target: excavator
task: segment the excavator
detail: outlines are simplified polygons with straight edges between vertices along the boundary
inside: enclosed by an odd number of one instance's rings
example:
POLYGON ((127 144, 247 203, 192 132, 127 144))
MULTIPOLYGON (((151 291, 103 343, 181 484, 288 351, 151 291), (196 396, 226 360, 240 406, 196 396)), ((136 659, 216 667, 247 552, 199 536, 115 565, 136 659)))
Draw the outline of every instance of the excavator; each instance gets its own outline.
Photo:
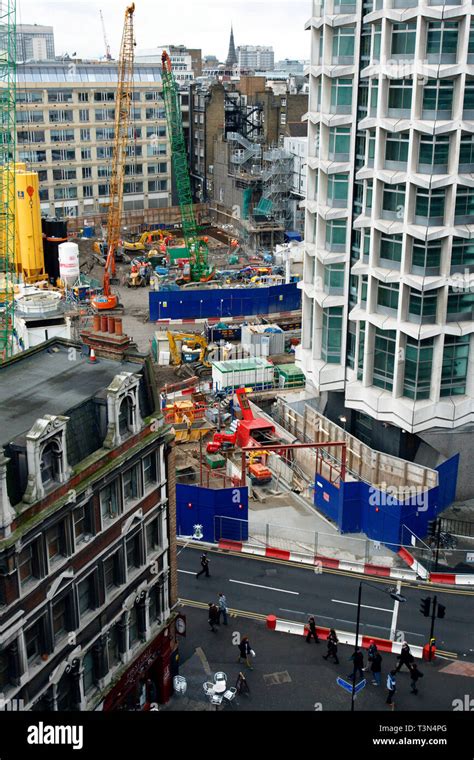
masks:
POLYGON ((174 333, 167 330, 167 336, 170 349, 172 364, 176 366, 181 366, 184 362, 182 348, 180 352, 177 343, 181 342, 183 345, 192 350, 200 347, 200 354, 196 368, 196 372, 198 375, 205 369, 210 369, 211 365, 207 358, 208 347, 208 343, 205 337, 199 334, 187 333, 174 333))
POLYGON ((146 231, 141 234, 137 241, 124 241, 123 245, 124 251, 143 251, 147 250, 147 244, 151 246, 155 241, 166 244, 169 237, 164 231, 160 229, 146 231))

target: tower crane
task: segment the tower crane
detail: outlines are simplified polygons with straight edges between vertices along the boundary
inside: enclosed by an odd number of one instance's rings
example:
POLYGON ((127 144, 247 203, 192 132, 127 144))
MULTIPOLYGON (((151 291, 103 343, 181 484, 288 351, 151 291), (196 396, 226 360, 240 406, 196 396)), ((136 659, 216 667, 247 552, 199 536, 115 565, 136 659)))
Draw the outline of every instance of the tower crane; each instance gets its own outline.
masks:
POLYGON ((115 253, 119 245, 121 225, 123 200, 123 189, 132 97, 134 58, 134 37, 133 18, 136 5, 133 3, 126 8, 123 33, 118 66, 118 83, 116 95, 114 142, 111 176, 110 181, 110 200, 107 229, 107 243, 108 251, 105 265, 103 283, 103 295, 94 297, 91 302, 96 309, 102 310, 115 308, 119 302, 117 296, 111 292, 110 283, 111 278, 115 273, 115 253))
POLYGON ((207 241, 199 238, 197 225, 194 212, 189 172, 178 88, 172 69, 171 60, 167 52, 163 50, 162 59, 162 73, 163 91, 170 143, 178 197, 181 214, 183 235, 191 260, 191 280, 196 281, 206 281, 212 278, 213 272, 208 265, 208 250, 207 241))
POLYGON ((100 14, 101 22, 106 53, 105 57, 107 61, 113 60, 112 59, 110 45, 108 41, 102 10, 99 11, 100 14))

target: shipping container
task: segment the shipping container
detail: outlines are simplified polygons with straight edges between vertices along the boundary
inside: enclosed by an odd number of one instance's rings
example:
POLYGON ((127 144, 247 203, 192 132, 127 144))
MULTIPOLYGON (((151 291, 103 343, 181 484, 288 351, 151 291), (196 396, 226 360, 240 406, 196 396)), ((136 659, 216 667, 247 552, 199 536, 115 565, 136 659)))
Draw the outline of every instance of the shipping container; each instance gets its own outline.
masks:
POLYGON ((240 387, 265 388, 269 388, 273 387, 274 379, 274 365, 262 358, 258 357, 249 358, 219 362, 212 362, 212 374, 213 386, 218 390, 229 390, 240 387))

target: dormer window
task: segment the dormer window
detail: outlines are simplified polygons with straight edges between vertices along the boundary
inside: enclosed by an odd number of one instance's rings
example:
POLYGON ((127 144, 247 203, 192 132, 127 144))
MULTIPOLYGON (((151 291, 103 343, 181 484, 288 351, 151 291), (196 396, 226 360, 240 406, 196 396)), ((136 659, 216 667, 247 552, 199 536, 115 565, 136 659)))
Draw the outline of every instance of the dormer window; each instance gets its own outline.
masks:
POLYGON ((43 485, 47 487, 56 482, 60 482, 61 468, 61 451, 58 445, 57 441, 53 440, 45 446, 42 453, 40 466, 41 470, 41 477, 43 485))

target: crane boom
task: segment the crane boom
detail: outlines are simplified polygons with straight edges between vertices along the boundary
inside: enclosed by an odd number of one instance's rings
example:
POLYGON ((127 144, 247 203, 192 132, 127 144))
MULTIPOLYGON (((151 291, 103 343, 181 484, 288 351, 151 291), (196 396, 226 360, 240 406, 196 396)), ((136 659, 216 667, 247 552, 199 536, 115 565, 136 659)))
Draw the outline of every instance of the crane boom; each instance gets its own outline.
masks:
POLYGON ((99 11, 100 15, 102 28, 105 47, 106 53, 106 60, 110 60, 112 59, 110 47, 107 36, 106 31, 104 19, 103 15, 102 10, 99 11))
POLYGON ((133 3, 126 8, 123 34, 118 65, 118 83, 116 95, 113 159, 110 181, 110 200, 107 229, 107 239, 108 252, 105 266, 103 286, 103 296, 93 300, 94 305, 99 309, 114 308, 117 304, 117 297, 112 294, 110 288, 110 277, 115 274, 115 253, 119 245, 121 226, 123 198, 123 187, 131 108, 134 64, 134 39, 133 16, 135 9, 135 4, 133 3))
POLYGON ((177 84, 173 74, 171 60, 167 52, 163 50, 162 59, 162 71, 163 95, 165 106, 177 191, 181 214, 183 234, 192 261, 191 268, 192 279, 197 281, 209 278, 208 257, 207 243, 199 238, 197 224, 195 219, 186 147, 183 128, 179 94, 177 84))

